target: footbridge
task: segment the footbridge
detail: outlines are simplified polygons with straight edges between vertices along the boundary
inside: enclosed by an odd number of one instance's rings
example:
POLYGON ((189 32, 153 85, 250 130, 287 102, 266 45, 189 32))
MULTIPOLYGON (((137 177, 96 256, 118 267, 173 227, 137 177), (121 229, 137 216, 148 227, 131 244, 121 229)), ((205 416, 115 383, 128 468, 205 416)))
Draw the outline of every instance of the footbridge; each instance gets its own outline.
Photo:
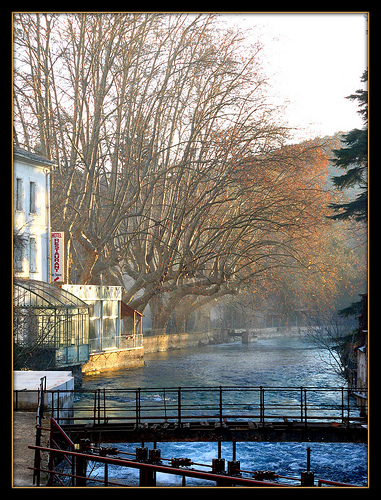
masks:
MULTIPOLYGON (((360 391, 343 387, 217 387, 179 387, 118 389, 98 388, 94 390, 46 391, 44 407, 73 440, 87 438, 94 442, 112 443, 121 442, 197 441, 272 441, 367 442, 368 434, 366 408, 357 406, 352 394, 360 391), (68 391, 72 399, 71 407, 67 407, 68 391), (63 408, 62 401, 66 402, 63 408)), ((366 389, 361 392, 366 396, 366 389)))

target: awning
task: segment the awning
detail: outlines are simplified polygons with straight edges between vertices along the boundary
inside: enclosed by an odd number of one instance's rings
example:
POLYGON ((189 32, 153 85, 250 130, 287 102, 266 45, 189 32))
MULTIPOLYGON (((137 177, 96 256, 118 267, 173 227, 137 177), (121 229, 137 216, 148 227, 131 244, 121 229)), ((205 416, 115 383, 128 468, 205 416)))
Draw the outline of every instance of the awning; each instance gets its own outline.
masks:
POLYGON ((145 316, 144 315, 138 311, 132 308, 123 301, 121 301, 121 317, 125 317, 128 316, 133 318, 137 315, 141 317, 145 316))

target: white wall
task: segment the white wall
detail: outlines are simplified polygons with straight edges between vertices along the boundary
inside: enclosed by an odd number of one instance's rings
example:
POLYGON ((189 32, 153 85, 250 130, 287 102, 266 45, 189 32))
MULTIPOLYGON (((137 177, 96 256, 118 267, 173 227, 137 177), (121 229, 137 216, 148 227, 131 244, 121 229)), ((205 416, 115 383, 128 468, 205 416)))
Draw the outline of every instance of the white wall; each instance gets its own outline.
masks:
POLYGON ((14 261, 14 272, 15 276, 44 281, 48 282, 50 278, 49 273, 49 211, 49 184, 48 167, 38 166, 23 161, 14 157, 13 169, 14 207, 14 228, 20 232, 24 238, 24 246, 22 252, 22 271, 18 271, 14 261), (30 213, 30 183, 35 182, 35 213, 30 213), (31 238, 34 238, 36 243, 36 270, 31 269, 31 238), (22 179, 21 200, 21 205, 19 211, 16 206, 17 178, 22 179))
POLYGON ((367 349, 367 345, 360 347, 357 351, 357 388, 367 388, 368 384, 368 370, 367 349))

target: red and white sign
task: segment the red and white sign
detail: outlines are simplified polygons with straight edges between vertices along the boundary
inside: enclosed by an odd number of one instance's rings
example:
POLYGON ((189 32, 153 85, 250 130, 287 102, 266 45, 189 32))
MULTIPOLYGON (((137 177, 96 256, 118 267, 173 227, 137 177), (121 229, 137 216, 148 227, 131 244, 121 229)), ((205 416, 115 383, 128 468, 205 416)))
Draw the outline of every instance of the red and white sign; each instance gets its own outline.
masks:
POLYGON ((64 282, 64 232, 52 232, 51 235, 51 282, 64 282))

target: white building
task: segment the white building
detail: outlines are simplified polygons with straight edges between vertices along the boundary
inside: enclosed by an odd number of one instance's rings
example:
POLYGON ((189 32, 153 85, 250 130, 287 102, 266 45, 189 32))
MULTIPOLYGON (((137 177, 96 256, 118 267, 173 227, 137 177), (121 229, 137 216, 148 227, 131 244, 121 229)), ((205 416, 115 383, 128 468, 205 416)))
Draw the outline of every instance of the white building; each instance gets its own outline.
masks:
POLYGON ((50 179, 50 173, 55 164, 51 161, 38 155, 19 148, 13 147, 13 197, 14 201, 13 224, 15 237, 14 242, 14 253, 13 257, 14 267, 14 276, 18 278, 25 278, 48 282, 50 281, 50 179))

